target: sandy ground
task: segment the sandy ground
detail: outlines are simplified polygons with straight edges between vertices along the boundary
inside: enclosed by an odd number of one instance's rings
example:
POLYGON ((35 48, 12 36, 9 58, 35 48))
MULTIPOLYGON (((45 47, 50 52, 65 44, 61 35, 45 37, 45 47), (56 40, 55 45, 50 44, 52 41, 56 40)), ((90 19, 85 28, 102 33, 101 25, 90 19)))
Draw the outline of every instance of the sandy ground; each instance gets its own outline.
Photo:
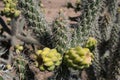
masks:
POLYGON ((73 4, 74 4, 76 0, 41 0, 42 2, 45 13, 45 17, 48 22, 52 22, 53 21, 55 17, 57 17, 58 14, 61 8, 63 11, 65 16, 68 17, 74 17, 80 15, 80 12, 75 13, 73 9, 69 8, 68 10, 66 7, 68 1, 72 3, 73 4))

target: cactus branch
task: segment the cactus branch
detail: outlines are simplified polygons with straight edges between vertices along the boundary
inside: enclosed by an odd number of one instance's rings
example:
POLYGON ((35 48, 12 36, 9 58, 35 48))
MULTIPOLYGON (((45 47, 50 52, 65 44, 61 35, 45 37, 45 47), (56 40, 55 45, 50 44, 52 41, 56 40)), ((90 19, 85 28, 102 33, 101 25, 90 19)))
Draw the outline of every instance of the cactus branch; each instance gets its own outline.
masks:
POLYGON ((39 44, 41 43, 36 40, 30 37, 28 37, 30 38, 19 35, 16 35, 17 38, 26 43, 38 45, 42 47, 45 47, 41 44, 39 44))
POLYGON ((5 31, 9 34, 11 34, 11 31, 10 30, 2 18, 1 16, 0 19, 0 23, 2 26, 4 30, 5 31))

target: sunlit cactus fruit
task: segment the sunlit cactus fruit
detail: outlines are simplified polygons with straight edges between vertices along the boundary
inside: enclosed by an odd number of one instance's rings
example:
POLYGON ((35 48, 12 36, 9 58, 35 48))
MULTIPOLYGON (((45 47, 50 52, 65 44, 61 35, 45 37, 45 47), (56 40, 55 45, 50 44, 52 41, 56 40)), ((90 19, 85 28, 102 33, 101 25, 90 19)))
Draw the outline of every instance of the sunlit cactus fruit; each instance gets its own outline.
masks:
POLYGON ((34 63, 35 67, 38 67, 39 64, 36 60, 34 63))
POLYGON ((53 71, 55 67, 54 64, 52 67, 51 65, 48 69, 49 71, 53 71))
POLYGON ((10 8, 6 7, 8 8, 4 8, 3 13, 8 14, 10 12, 10 8))
POLYGON ((7 69, 11 69, 13 67, 9 64, 7 65, 6 66, 7 69))
POLYGON ((55 64, 51 61, 47 62, 49 61, 45 62, 44 61, 44 65, 49 67, 50 66, 54 65, 55 64))
POLYGON ((5 7, 8 8, 9 8, 11 4, 5 4, 5 7))
POLYGON ((44 58, 43 61, 44 63, 49 62, 51 61, 52 63, 52 61, 51 58, 46 57, 42 57, 44 58))
POLYGON ((55 66, 59 66, 61 63, 61 61, 57 61, 55 64, 55 66))
POLYGON ((64 59, 65 64, 69 67, 76 69, 81 69, 89 67, 92 63, 94 57, 93 56, 93 55, 88 48, 76 47, 74 48, 72 48, 68 50, 65 54, 64 59))
POLYGON ((14 14, 16 10, 13 8, 11 8, 10 11, 11 14, 14 14))
POLYGON ((11 0, 3 0, 6 4, 7 2, 10 3, 13 1, 11 0))
POLYGON ((21 13, 21 11, 17 10, 14 12, 14 17, 18 17, 21 13))
POLYGON ((17 9, 17 0, 4 0, 3 3, 4 1, 4 5, 5 5, 3 10, 1 11, 2 15, 6 15, 4 16, 11 18, 18 17, 20 15, 21 11, 17 9))
POLYGON ((97 44, 97 40, 95 38, 91 37, 89 37, 87 42, 85 46, 86 47, 90 49, 94 49, 97 44))
POLYGON ((81 0, 76 0, 76 4, 80 4, 81 2, 81 0))
POLYGON ((37 50, 35 56, 35 64, 37 60, 37 63, 38 61, 37 66, 41 71, 48 70, 48 71, 52 71, 61 64, 62 58, 62 57, 60 53, 58 53, 56 49, 51 49, 46 47, 42 50, 37 50))
POLYGON ((11 18, 6 18, 7 23, 9 24, 11 22, 11 18))
POLYGON ((23 50, 24 49, 23 46, 19 45, 17 45, 15 46, 16 52, 19 52, 23 50))
POLYGON ((11 2, 10 4, 10 8, 16 8, 16 3, 15 2, 11 2))
POLYGON ((44 65, 40 65, 42 66, 39 66, 39 68, 41 71, 45 71, 45 69, 44 65))

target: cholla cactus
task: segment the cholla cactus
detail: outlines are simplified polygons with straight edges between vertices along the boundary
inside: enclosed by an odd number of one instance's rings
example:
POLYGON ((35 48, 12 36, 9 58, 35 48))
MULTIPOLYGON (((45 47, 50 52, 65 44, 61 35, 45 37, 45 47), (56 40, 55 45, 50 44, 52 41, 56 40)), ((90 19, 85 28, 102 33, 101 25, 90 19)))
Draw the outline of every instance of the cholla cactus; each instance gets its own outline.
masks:
POLYGON ((71 47, 70 41, 71 42, 70 38, 71 38, 70 30, 71 30, 69 25, 65 17, 61 11, 58 17, 59 18, 56 18, 53 24, 52 31, 53 35, 52 33, 52 40, 51 38, 52 42, 53 48, 58 48, 56 49, 62 53, 64 53, 67 49, 71 47))
MULTIPOLYGON (((26 43, 41 45, 42 42, 42 48, 44 47, 48 47, 50 48, 45 48, 42 50, 38 50, 35 55, 37 56, 35 60, 37 61, 38 67, 42 70, 46 70, 53 71, 56 67, 61 66, 55 71, 55 75, 51 78, 53 78, 53 80, 79 80, 80 78, 79 74, 80 74, 82 69, 87 67, 89 69, 85 69, 87 75, 89 79, 90 80, 119 80, 120 69, 119 56, 120 58, 119 52, 120 52, 118 48, 119 48, 120 43, 119 34, 120 30, 119 23, 119 13, 117 12, 118 4, 118 0, 82 0, 78 3, 80 7, 80 10, 82 10, 82 16, 78 18, 80 19, 77 27, 71 28, 69 24, 68 25, 65 19, 64 21, 64 16, 60 14, 60 15, 54 22, 52 26, 53 27, 49 27, 39 6, 40 0, 18 0, 18 6, 14 8, 20 10, 22 14, 20 16, 23 19, 18 19, 20 12, 16 17, 16 12, 12 11, 14 15, 15 18, 12 19, 11 22, 10 26, 12 26, 11 29, 7 28, 7 30, 6 30, 6 26, 7 26, 1 19, 0 23, 2 24, 3 28, 3 29, 11 36, 4 40, 9 40, 8 41, 9 45, 9 49, 14 46, 12 43, 16 41, 16 39, 20 39, 22 41, 26 43), (23 31, 23 27, 25 26, 25 22, 27 22, 28 34, 30 31, 30 35, 26 35, 23 31), (32 35, 35 39, 27 39, 24 37, 32 35), (64 58, 62 62, 60 52, 64 58), (90 37, 94 37, 96 39, 94 39, 90 37), (51 48, 57 48, 55 49, 49 49, 51 48), (91 64, 91 61, 93 61, 93 64, 91 64), (94 62, 93 59, 93 54, 94 56, 94 62), (77 46, 82 46, 80 47, 75 47, 77 46), (74 69, 78 69, 79 70, 74 70, 74 69), (97 46, 94 44, 98 44, 97 46), (68 52, 65 51, 68 50, 68 52), (92 49, 94 48, 95 50, 92 49)), ((8 8, 3 10, 3 11, 7 12, 7 14, 5 13, 6 16, 9 12, 9 17, 11 14, 9 9, 10 7, 9 6, 6 2, 5 5, 8 8)), ((21 47, 16 45, 16 49, 20 52, 25 49, 21 47)), ((24 73, 24 68, 19 72, 24 73)), ((6 1, 15 1, 13 0, 3 0, 6 1)), ((2 31, 0 35, 4 36, 2 31)), ((3 40, 5 39, 0 39, 1 41, 5 41, 3 40)), ((23 78, 25 77, 22 74, 23 78)), ((12 8, 14 7, 13 5, 12 8)), ((3 51, 6 52, 8 51, 3 51)))
POLYGON ((50 37, 51 33, 51 30, 48 25, 41 10, 40 4, 40 0, 34 0, 36 1, 31 0, 27 1, 25 0, 21 0, 17 2, 19 2, 19 8, 21 9, 22 13, 26 19, 26 21, 29 23, 27 25, 32 27, 28 28, 33 30, 32 31, 36 34, 35 35, 34 37, 40 41, 40 43, 45 44, 43 45, 49 46, 50 44, 51 43, 47 44, 47 43, 51 41, 49 41, 51 36, 50 37))
MULTIPOLYGON (((118 35, 119 29, 117 32, 116 30, 120 27, 116 26, 119 24, 114 22, 116 22, 116 19, 120 18, 119 17, 115 17, 117 13, 117 9, 116 9, 118 4, 117 0, 116 1, 114 0, 110 0, 108 1, 106 0, 106 3, 103 2, 105 1, 101 1, 101 4, 98 5, 103 5, 104 7, 105 8, 100 8, 102 7, 98 6, 98 10, 100 10, 98 15, 97 15, 94 22, 91 24, 95 24, 95 25, 92 29, 92 35, 97 38, 98 43, 98 47, 96 48, 94 53, 95 55, 95 61, 93 63, 92 67, 89 69, 93 68, 93 73, 94 71, 95 75, 90 75, 92 73, 88 71, 89 74, 88 74, 90 79, 94 79, 99 80, 101 79, 104 80, 108 79, 113 80, 113 79, 117 80, 120 78, 115 78, 115 75, 113 75, 110 79, 109 76, 110 74, 108 73, 112 73, 113 70, 113 72, 117 70, 115 70, 109 67, 113 62, 114 64, 114 60, 112 63, 111 60, 112 59, 113 59, 117 60, 110 55, 116 55, 117 53, 113 51, 119 50, 118 49, 118 48, 114 46, 118 46, 115 44, 119 44, 119 39, 116 37, 115 39, 115 35, 118 35), (114 35, 114 37, 113 37, 109 35, 114 35), (102 75, 106 74, 108 75, 104 76, 102 75), (108 71, 110 68, 111 72, 108 71), (101 10, 104 11, 100 13, 101 10), (99 17, 97 17, 98 16, 99 14, 99 17), (111 51, 112 49, 112 53, 111 51), (97 24, 99 25, 96 25, 97 24), (109 45, 110 44, 112 45, 109 45), (91 77, 92 76, 94 77, 91 77)), ((118 64, 116 65, 112 67, 116 67, 115 66, 117 67, 120 65, 118 64)), ((116 72, 114 73, 120 73, 118 72, 120 71, 116 72)))

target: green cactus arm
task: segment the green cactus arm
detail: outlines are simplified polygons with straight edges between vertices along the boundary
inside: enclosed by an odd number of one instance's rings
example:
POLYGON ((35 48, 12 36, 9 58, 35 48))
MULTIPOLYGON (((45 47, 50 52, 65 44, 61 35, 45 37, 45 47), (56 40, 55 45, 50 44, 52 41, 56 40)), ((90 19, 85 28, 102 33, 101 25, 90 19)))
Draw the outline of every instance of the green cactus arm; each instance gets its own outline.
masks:
POLYGON ((109 65, 108 70, 110 71, 108 71, 108 79, 112 80, 115 79, 113 80, 118 80, 119 79, 120 69, 120 62, 119 64, 120 58, 119 59, 120 56, 119 51, 120 39, 119 34, 120 36, 119 32, 120 34, 120 29, 119 25, 114 24, 113 29, 112 27, 112 32, 110 41, 110 45, 108 45, 112 47, 108 49, 110 49, 110 56, 109 54, 110 58, 109 56, 110 61, 109 59, 109 65), (109 76, 109 75, 113 75, 111 76, 109 76))
POLYGON ((71 39, 70 29, 68 24, 65 18, 64 19, 64 15, 61 13, 58 17, 58 19, 57 17, 53 24, 52 31, 52 39, 53 47, 57 48, 58 50, 59 51, 63 54, 69 47, 70 49, 70 37, 71 39))
POLYGON ((25 18, 27 20, 25 20, 27 23, 28 29, 29 29, 33 32, 32 35, 34 32, 34 37, 41 43, 44 45, 49 47, 50 46, 52 45, 48 43, 51 41, 49 41, 51 36, 51 30, 49 26, 48 25, 48 24, 45 19, 42 10, 41 12, 41 8, 39 4, 40 4, 40 0, 27 0, 29 1, 23 0, 19 0, 18 3, 19 5, 18 6, 22 12, 22 14, 25 18))

